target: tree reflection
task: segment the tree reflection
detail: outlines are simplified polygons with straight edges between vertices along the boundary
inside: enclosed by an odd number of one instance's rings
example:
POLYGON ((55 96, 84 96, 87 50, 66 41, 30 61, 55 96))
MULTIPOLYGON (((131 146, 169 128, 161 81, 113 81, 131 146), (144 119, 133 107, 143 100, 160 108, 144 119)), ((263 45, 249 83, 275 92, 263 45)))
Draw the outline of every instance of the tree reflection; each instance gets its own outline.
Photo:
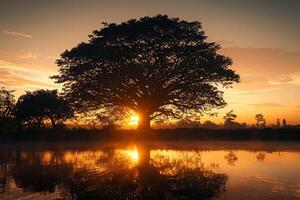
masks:
POLYGON ((264 161, 266 156, 266 154, 262 152, 259 152, 256 157, 258 161, 264 161))
POLYGON ((9 176, 13 178, 15 183, 17 187, 21 188, 27 192, 53 192, 58 184, 67 179, 71 176, 73 170, 73 166, 57 161, 61 159, 59 159, 59 155, 55 155, 56 159, 54 160, 50 160, 50 163, 46 164, 42 161, 44 153, 30 152, 26 152, 26 153, 18 151, 13 154, 10 154, 11 157, 1 155, 1 169, 2 173, 6 173, 5 177, 6 179, 6 185, 8 184, 8 180, 7 180, 9 176))
POLYGON ((141 182, 143 186, 145 194, 143 199, 210 199, 218 196, 225 191, 225 185, 228 177, 224 174, 218 174, 206 169, 201 165, 194 168, 189 168, 185 165, 180 167, 177 163, 171 163, 167 160, 163 160, 163 166, 156 162, 151 162, 150 157, 150 151, 146 144, 141 144, 138 149, 141 154, 143 158, 139 164, 140 177, 145 178, 141 182), (172 171, 172 173, 167 174, 162 172, 168 172, 172 171), (156 164, 154 167, 154 163, 156 164))
POLYGON ((151 162, 150 149, 148 145, 146 144, 140 143, 138 146, 139 159, 138 166, 139 177, 138 178, 141 190, 141 196, 140 194, 141 199, 164 199, 164 192, 166 192, 168 188, 168 184, 166 179, 160 172, 151 162))
POLYGON ((136 175, 133 170, 117 170, 113 169, 113 171, 101 173, 97 173, 92 171, 86 170, 82 170, 73 174, 72 178, 69 179, 63 182, 62 186, 60 189, 63 198, 66 199, 136 199, 137 194, 138 186, 135 180, 136 175))
MULTIPOLYGON (((209 199, 219 196, 225 189, 227 178, 226 174, 218 174, 206 169, 201 165, 196 167, 190 168, 185 165, 178 165, 167 159, 160 163, 151 160, 151 148, 146 144, 141 143, 137 145, 138 161, 136 165, 132 167, 128 164, 128 160, 118 154, 113 150, 106 150, 99 153, 96 161, 97 167, 91 168, 73 163, 67 162, 61 151, 53 152, 45 162, 45 154, 41 152, 17 152, 10 156, 6 156, 1 152, 0 158, 1 168, 1 186, 5 185, 7 177, 12 177, 17 185, 25 191, 42 193, 58 191, 63 199, 142 199, 146 200, 155 199, 209 199), (170 170, 173 173, 165 173, 170 170)), ((5 191, 5 187, 1 187, 1 190, 5 191)))
POLYGON ((67 165, 59 165, 53 164, 45 166, 39 162, 29 163, 23 163, 14 167, 12 171, 12 175, 14 179, 17 186, 21 188, 25 191, 36 192, 54 192, 56 186, 62 182, 70 177, 72 173, 72 167, 67 165))
POLYGON ((229 165, 233 165, 233 167, 238 160, 238 157, 236 155, 233 151, 230 151, 226 156, 225 154, 225 159, 226 159, 229 165))
POLYGON ((8 179, 7 174, 3 171, 1 169, 0 174, 0 194, 4 193, 7 189, 8 185, 7 182, 8 184, 8 179))

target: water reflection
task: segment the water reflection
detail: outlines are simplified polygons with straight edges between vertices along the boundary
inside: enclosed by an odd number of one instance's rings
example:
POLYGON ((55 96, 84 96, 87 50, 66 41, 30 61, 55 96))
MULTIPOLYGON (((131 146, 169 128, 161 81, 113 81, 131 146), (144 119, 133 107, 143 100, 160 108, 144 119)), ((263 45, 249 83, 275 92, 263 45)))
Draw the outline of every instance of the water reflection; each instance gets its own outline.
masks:
POLYGON ((210 199, 213 197, 219 196, 225 189, 225 184, 227 180, 227 176, 224 174, 219 174, 205 168, 201 165, 197 166, 198 162, 196 161, 192 167, 189 165, 184 165, 183 163, 188 160, 181 157, 178 162, 170 162, 169 157, 164 157, 160 154, 160 159, 156 159, 155 155, 152 159, 149 146, 140 143, 138 150, 140 157, 138 164, 139 178, 142 188, 141 193, 141 199, 210 199))
POLYGON ((14 181, 16 187, 22 188, 24 192, 33 192, 46 193, 59 192, 60 196, 65 199, 200 199, 209 199, 217 196, 225 190, 225 185, 227 178, 226 174, 216 173, 201 166, 194 165, 191 169, 190 165, 185 165, 186 160, 180 159, 176 162, 171 162, 168 158, 160 157, 160 159, 151 159, 151 149, 145 144, 139 144, 132 149, 110 149, 98 151, 45 151, 41 152, 37 151, 17 151, 1 152, 1 193, 5 193, 10 188, 10 181, 14 181))
POLYGON ((230 151, 226 156, 225 154, 225 159, 226 159, 229 165, 233 165, 233 167, 238 160, 238 157, 236 155, 233 151, 230 151))
MULTIPOLYGON (((12 150, 0 151, 0 198, 7 199, 9 194, 14 194, 20 197, 37 193, 44 195, 55 194, 55 198, 66 199, 174 199, 202 199, 225 198, 227 193, 231 196, 238 196, 230 185, 230 190, 226 192, 229 173, 230 184, 241 184, 240 178, 249 181, 257 181, 261 184, 278 184, 270 191, 282 193, 278 185, 291 190, 289 194, 296 196, 300 194, 300 179, 294 178, 293 187, 287 187, 290 183, 279 180, 286 177, 273 177, 253 176, 254 172, 246 168, 255 161, 262 163, 268 153, 271 161, 273 153, 260 151, 255 153, 234 151, 207 151, 191 150, 187 151, 155 149, 146 143, 140 143, 124 148, 105 148, 98 150, 20 150, 12 150), (232 171, 226 167, 226 162, 228 167, 233 166, 240 169, 232 171), (245 176, 245 168, 250 176, 245 176), (241 170, 243 177, 237 175, 241 170), (244 160, 245 155, 248 159, 244 160)), ((300 169, 297 164, 295 170, 300 169)), ((298 153, 295 158, 300 158, 298 153)), ((279 173, 273 168, 274 173, 279 173)), ((12 199, 17 197, 12 195, 12 199)), ((51 199, 48 195, 47 199, 51 199)), ((262 188, 267 186, 260 186, 262 188)))
POLYGON ((260 152, 258 153, 256 158, 258 159, 256 160, 263 161, 264 161, 266 156, 266 154, 262 152, 260 152))

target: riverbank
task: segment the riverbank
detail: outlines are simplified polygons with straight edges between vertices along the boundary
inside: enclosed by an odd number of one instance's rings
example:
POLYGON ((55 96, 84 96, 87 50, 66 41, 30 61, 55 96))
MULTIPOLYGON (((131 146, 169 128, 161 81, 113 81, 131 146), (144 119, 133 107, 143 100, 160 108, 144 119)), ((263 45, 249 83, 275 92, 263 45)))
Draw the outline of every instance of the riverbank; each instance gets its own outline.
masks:
POLYGON ((141 140, 164 141, 183 141, 204 140, 227 141, 225 140, 234 141, 238 140, 241 141, 300 141, 300 129, 296 128, 288 128, 276 129, 270 128, 262 129, 249 128, 245 129, 175 129, 153 130, 147 132, 143 132, 134 130, 106 130, 74 129, 52 129, 30 130, 17 131, 0 133, 0 143, 19 142, 49 142, 88 141, 137 141, 141 140))

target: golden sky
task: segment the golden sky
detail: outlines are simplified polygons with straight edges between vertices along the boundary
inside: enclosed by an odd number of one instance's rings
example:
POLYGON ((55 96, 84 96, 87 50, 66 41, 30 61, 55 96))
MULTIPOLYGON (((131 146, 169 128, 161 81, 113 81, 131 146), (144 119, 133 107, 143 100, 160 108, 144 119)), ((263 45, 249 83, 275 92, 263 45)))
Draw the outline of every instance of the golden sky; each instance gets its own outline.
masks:
POLYGON ((52 89, 60 88, 48 77, 57 73, 57 67, 54 62, 65 49, 70 49, 80 42, 87 40, 92 31, 102 27, 101 22, 121 22, 133 18, 139 18, 147 15, 166 14, 170 16, 192 21, 201 21, 209 41, 216 41, 222 45, 221 53, 232 58, 234 62, 233 67, 241 76, 241 82, 232 89, 225 90, 225 96, 228 106, 220 111, 218 117, 203 117, 207 119, 220 123, 225 112, 233 109, 238 116, 237 121, 252 124, 256 113, 264 113, 268 123, 275 123, 277 118, 286 118, 288 123, 295 124, 300 122, 300 35, 300 1, 294 0, 287 1, 273 0, 258 1, 227 0, 223 1, 167 0, 161 1, 155 0, 149 1, 137 0, 133 1, 119 0, 102 1, 56 0, 50 1, 28 0, 0 0, 0 86, 10 89, 14 89, 17 96, 28 90, 34 90, 44 88, 52 89))

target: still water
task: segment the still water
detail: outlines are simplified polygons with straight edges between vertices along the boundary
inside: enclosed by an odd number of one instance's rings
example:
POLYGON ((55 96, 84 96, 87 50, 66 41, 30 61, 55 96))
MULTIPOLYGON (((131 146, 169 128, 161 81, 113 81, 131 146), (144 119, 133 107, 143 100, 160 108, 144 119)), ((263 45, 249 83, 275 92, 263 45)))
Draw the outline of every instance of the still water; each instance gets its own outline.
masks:
POLYGON ((65 144, 61 143, 35 144, 2 144, 0 148, 0 199, 109 199, 113 200, 132 199, 168 199, 172 200, 189 199, 300 199, 300 143, 216 142, 188 142, 138 143, 133 142, 125 144, 109 143, 79 143, 65 144))

